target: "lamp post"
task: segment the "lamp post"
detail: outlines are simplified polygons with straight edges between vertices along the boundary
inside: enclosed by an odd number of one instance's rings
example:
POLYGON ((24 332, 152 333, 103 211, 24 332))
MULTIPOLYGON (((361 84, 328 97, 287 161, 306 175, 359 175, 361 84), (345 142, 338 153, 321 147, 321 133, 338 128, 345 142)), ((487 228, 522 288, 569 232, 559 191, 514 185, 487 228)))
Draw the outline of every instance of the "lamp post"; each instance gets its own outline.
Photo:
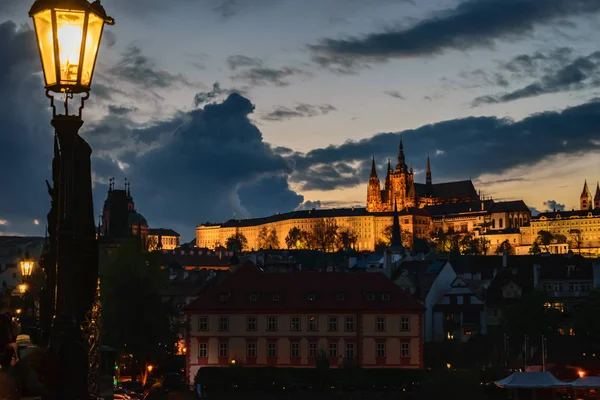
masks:
POLYGON ((44 378, 46 389, 45 399, 83 399, 88 397, 88 354, 81 328, 87 312, 92 306, 97 285, 98 263, 98 251, 95 232, 91 185, 91 148, 77 133, 83 124, 82 113, 84 102, 89 96, 97 56, 105 24, 114 25, 114 20, 107 15, 99 0, 90 3, 86 0, 36 0, 28 13, 33 19, 45 82, 46 93, 53 111, 51 124, 55 128, 54 145, 54 159, 52 164, 53 186, 47 183, 52 205, 48 218, 49 251, 44 258, 46 280, 42 322, 46 331, 50 330, 48 347, 46 351, 46 370, 44 378), (70 113, 69 102, 78 95, 81 102, 76 113, 70 113), (63 114, 57 112, 53 96, 60 96, 63 103, 63 114))

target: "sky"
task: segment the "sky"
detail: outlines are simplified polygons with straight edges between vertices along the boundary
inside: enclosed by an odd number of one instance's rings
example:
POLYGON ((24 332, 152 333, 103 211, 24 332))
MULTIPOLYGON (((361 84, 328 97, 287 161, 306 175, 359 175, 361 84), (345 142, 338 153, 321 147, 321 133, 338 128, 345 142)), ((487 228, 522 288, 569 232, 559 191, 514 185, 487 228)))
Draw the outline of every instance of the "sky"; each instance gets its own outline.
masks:
MULTIPOLYGON (((427 155, 431 157, 433 182, 472 179, 483 196, 501 200, 523 199, 534 211, 576 208, 585 179, 594 194, 600 171, 600 4, 597 0, 139 0, 102 0, 102 4, 117 23, 106 28, 81 134, 93 149, 92 168, 96 214, 100 214, 111 176, 120 189, 128 178, 137 208, 152 226, 176 229, 185 241, 193 238, 196 225, 236 218, 258 217, 296 209, 364 205, 371 158, 375 156, 382 180, 388 157, 395 160, 400 136, 418 182, 423 182, 427 155)), ((27 14, 30 4, 23 0, 1 0, 0 5, 0 151, 0 234, 44 235, 49 200, 44 179, 50 179, 53 134, 32 25, 27 14)))

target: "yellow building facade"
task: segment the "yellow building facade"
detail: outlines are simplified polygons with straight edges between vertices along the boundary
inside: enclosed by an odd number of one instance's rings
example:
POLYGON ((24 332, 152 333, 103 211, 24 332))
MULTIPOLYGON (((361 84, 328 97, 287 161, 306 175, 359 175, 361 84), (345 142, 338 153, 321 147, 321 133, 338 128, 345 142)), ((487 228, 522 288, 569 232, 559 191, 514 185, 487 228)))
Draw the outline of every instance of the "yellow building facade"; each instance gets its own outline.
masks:
MULTIPOLYGON (((377 242, 384 238, 384 230, 393 223, 393 212, 383 213, 372 213, 363 208, 350 208, 346 209, 335 209, 295 211, 283 214, 278 214, 271 217, 241 220, 230 220, 223 224, 204 224, 196 227, 196 247, 213 249, 219 246, 224 246, 228 238, 238 233, 244 234, 249 244, 244 250, 259 249, 258 240, 260 231, 265 228, 269 231, 275 229, 280 248, 287 248, 285 239, 291 229, 296 228, 309 232, 313 229, 318 222, 324 219, 333 218, 340 230, 348 230, 354 232, 357 238, 355 246, 357 250, 374 250, 377 242)), ((398 212, 402 230, 418 238, 429 238, 432 227, 432 221, 429 213, 421 209, 410 208, 398 212)))

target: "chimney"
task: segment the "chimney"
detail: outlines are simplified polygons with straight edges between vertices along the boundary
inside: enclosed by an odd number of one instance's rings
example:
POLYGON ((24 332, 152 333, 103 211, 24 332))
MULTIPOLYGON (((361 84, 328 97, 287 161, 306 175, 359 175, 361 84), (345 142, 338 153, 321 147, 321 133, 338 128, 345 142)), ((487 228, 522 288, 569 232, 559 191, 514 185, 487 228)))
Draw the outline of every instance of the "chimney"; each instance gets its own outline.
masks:
POLYGON ((502 256, 502 264, 503 268, 506 268, 508 263, 508 253, 505 251, 502 256))

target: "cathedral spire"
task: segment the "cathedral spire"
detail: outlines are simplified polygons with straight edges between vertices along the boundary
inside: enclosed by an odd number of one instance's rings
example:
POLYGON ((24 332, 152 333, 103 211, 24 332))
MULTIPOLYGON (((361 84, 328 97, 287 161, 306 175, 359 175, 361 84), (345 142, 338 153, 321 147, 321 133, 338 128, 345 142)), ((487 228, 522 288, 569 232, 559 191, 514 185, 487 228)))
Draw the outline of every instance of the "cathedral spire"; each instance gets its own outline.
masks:
POLYGON ((390 247, 394 248, 402 246, 402 242, 401 235, 399 219, 396 201, 394 199, 394 206, 393 221, 392 230, 391 245, 390 247))
POLYGON ((375 159, 373 155, 372 162, 372 167, 370 177, 377 177, 376 167, 375 163, 375 159))
POLYGON ((398 156, 398 162, 396 168, 396 172, 405 172, 407 169, 407 165, 406 165, 404 152, 402 138, 401 136, 400 139, 399 149, 398 156))
POLYGON ((388 192, 391 186, 391 175, 393 172, 390 159, 388 158, 387 172, 385 182, 385 190, 388 192))
POLYGON ((594 198, 594 209, 596 209, 600 208, 600 185, 597 181, 597 186, 594 198))
POLYGON ((585 180, 583 189, 580 198, 580 210, 592 210, 594 207, 594 202, 593 200, 587 184, 587 180, 585 180))
POLYGON ((581 197, 586 197, 590 194, 589 189, 587 184, 587 180, 584 181, 584 186, 582 192, 581 197))
POLYGON ((432 183, 431 171, 430 162, 430 158, 428 153, 427 159, 426 178, 426 185, 431 185, 432 183))

